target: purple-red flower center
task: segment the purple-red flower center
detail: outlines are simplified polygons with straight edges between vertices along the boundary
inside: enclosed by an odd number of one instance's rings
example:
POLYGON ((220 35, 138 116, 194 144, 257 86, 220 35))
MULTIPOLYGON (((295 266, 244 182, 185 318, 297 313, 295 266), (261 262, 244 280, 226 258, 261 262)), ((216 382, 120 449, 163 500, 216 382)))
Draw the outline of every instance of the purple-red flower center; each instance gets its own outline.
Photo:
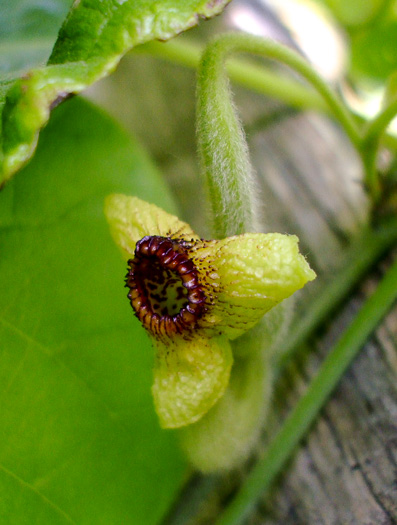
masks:
POLYGON ((126 286, 130 289, 128 296, 136 315, 146 329, 154 335, 160 336, 171 336, 175 334, 185 334, 193 330, 206 310, 206 297, 199 279, 198 270, 189 256, 187 243, 166 237, 156 236, 146 236, 136 243, 134 258, 128 261, 129 269, 126 279, 126 286))

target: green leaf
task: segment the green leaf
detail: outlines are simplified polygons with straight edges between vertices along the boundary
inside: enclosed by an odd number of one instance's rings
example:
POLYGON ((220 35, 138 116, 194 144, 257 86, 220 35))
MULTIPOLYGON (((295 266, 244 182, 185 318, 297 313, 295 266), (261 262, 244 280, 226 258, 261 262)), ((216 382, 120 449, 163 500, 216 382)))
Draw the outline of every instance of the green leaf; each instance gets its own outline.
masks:
POLYGON ((397 38, 397 20, 391 20, 377 24, 366 31, 361 32, 352 38, 352 70, 355 75, 359 77, 363 77, 383 83, 397 68, 397 56, 395 50, 397 38))
POLYGON ((14 0, 10 2, 6 0, 0 0, 1 7, 0 28, 0 72, 16 76, 22 71, 45 64, 49 57, 57 37, 58 32, 67 12, 71 6, 72 0, 14 0))
POLYGON ((346 26, 356 26, 367 23, 384 7, 385 1, 386 0, 321 0, 321 3, 325 3, 332 11, 342 24, 346 26))
POLYGON ((71 93, 78 93, 94 82, 109 74, 117 65, 122 56, 136 45, 155 39, 166 40, 197 24, 200 17, 208 18, 219 13, 229 0, 210 1, 206 0, 127 0, 123 2, 116 2, 112 0, 81 0, 75 2, 62 28, 49 61, 48 67, 34 70, 15 82, 7 93, 2 115, 3 127, 2 131, 3 137, 0 154, 0 184, 10 178, 32 155, 35 149, 40 128, 47 122, 51 108, 71 93))
POLYGON ((41 136, 37 154, 21 176, 13 179, 0 194, 0 479, 0 522, 12 524, 158 524, 180 485, 186 468, 171 433, 159 429, 151 395, 153 352, 145 332, 133 315, 122 284, 126 268, 111 238, 103 213, 104 197, 113 191, 136 194, 175 211, 169 194, 141 149, 107 117, 83 100, 75 98, 58 108, 41 136))

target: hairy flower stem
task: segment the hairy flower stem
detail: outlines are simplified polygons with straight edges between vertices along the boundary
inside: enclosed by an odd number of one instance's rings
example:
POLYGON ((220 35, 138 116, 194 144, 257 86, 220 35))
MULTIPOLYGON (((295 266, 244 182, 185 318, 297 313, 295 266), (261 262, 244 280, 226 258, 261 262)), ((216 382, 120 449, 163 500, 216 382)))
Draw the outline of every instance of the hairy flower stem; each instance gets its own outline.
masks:
POLYGON ((326 401, 338 383, 340 379, 364 343, 393 304, 397 298, 397 261, 395 261, 373 294, 365 303, 355 318, 339 340, 323 363, 317 375, 312 381, 307 391, 299 401, 268 448, 264 456, 256 465, 237 494, 235 498, 216 523, 218 525, 236 525, 241 523, 256 502, 259 497, 263 497, 292 454, 298 444, 308 430, 326 401))
MULTIPOLYGON (((284 75, 245 60, 231 58, 226 64, 229 77, 232 82, 259 94, 274 98, 296 109, 318 111, 330 115, 330 109, 322 97, 315 91, 292 78, 288 78, 284 75)), ((155 57, 163 59, 171 63, 181 65, 191 69, 197 69, 204 49, 203 45, 184 39, 174 39, 167 42, 150 42, 133 49, 132 54, 149 54, 155 57)))
POLYGON ((255 185, 244 134, 233 105, 225 64, 228 57, 235 52, 245 52, 263 56, 277 60, 289 66, 306 79, 321 95, 327 103, 331 111, 341 124, 355 147, 359 149, 361 138, 349 112, 327 85, 305 60, 296 53, 277 43, 253 36, 237 33, 229 33, 216 38, 204 51, 198 74, 197 130, 200 153, 209 192, 215 235, 221 237, 255 229, 257 216, 255 197, 255 185))
MULTIPOLYGON (((375 207, 381 199, 383 189, 376 168, 376 160, 379 147, 380 138, 384 135, 385 144, 393 149, 397 146, 393 136, 385 134, 387 127, 395 116, 397 112, 397 101, 393 100, 380 114, 367 124, 366 130, 361 131, 361 126, 357 126, 349 111, 321 78, 310 67, 306 62, 293 52, 274 42, 261 41, 270 46, 278 47, 281 51, 278 55, 274 50, 256 51, 249 49, 233 49, 233 52, 246 51, 254 54, 258 54, 281 61, 299 73, 315 87, 314 91, 293 79, 288 79, 283 75, 243 60, 230 59, 226 65, 228 74, 232 81, 254 92, 277 99, 292 107, 303 110, 308 109, 334 116, 342 127, 356 149, 362 161, 365 174, 364 179, 365 186, 375 207)), ((136 54, 147 53, 187 67, 196 69, 199 65, 202 46, 185 40, 173 40, 167 43, 150 42, 135 49, 136 54)), ((250 38, 260 40, 259 38, 239 34, 237 38, 250 38)), ((362 119, 357 117, 357 124, 363 124, 362 119)), ((232 38, 236 35, 227 35, 220 38, 232 38)))
POLYGON ((234 107, 225 65, 226 55, 221 42, 217 41, 207 47, 203 55, 198 72, 197 107, 197 126, 198 144, 207 186, 212 218, 213 229, 216 237, 222 237, 257 230, 256 218, 258 214, 256 207, 254 175, 250 160, 244 132, 240 123, 234 107))

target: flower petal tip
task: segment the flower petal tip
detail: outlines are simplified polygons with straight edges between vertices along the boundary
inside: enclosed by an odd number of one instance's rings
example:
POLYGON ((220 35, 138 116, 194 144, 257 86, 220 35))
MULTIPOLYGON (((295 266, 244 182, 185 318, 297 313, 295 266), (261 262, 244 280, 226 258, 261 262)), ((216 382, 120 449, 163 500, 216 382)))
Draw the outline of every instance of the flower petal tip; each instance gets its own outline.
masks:
POLYGON ((152 389, 156 409, 162 428, 178 428, 198 421, 223 395, 228 384, 233 359, 229 341, 225 337, 212 338, 196 337, 188 341, 181 337, 170 345, 157 342, 156 364, 154 370, 154 383, 152 389))
POLYGON ((264 234, 256 233, 231 237, 219 242, 213 263, 219 273, 221 285, 218 301, 212 311, 215 316, 222 319, 225 326, 225 333, 232 339, 240 335, 256 324, 262 316, 272 308, 301 288, 309 281, 315 279, 315 274, 299 251, 297 236, 274 233, 264 234))

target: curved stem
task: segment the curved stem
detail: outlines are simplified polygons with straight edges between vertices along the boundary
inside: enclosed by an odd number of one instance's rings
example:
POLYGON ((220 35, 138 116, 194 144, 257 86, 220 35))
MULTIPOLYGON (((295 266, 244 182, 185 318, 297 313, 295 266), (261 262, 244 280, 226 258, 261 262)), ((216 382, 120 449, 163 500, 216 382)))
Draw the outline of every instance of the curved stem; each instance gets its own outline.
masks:
MULTIPOLYGON (((227 68, 231 80, 246 88, 263 95, 272 97, 298 109, 319 111, 323 113, 334 115, 338 120, 342 112, 348 118, 339 121, 352 141, 362 160, 365 172, 365 184, 372 199, 376 203, 380 197, 381 189, 376 168, 376 160, 379 143, 379 138, 395 115, 397 110, 395 104, 385 110, 368 125, 365 136, 361 139, 358 129, 340 102, 330 90, 328 94, 333 98, 333 102, 322 93, 310 90, 309 88, 293 79, 287 79, 282 75, 243 60, 230 59, 227 68), (336 110, 335 101, 337 106, 341 106, 342 110, 336 110)), ((185 39, 183 42, 177 39, 166 43, 152 42, 145 44, 134 49, 133 53, 148 53, 185 66, 197 69, 203 47, 185 39)), ((393 150, 397 147, 395 138, 389 135, 384 139, 393 150)))
POLYGON ((208 45, 202 57, 198 75, 197 127, 199 148, 206 177, 216 236, 224 236, 255 230, 256 206, 255 198, 256 190, 244 134, 234 108, 226 74, 225 63, 232 53, 247 52, 278 60, 287 65, 304 77, 322 96, 335 116, 341 124, 356 148, 360 149, 361 139, 355 124, 348 110, 310 65, 296 53, 278 43, 250 35, 238 33, 228 33, 220 36, 208 45))
POLYGON ((212 221, 215 236, 220 238, 256 230, 256 193, 255 180, 249 156, 245 135, 234 106, 225 66, 226 54, 222 42, 218 39, 208 46, 204 52, 199 66, 197 78, 197 129, 198 147, 204 171, 212 214, 212 221))
POLYGON ((265 455, 256 465, 249 475, 235 498, 216 523, 218 525, 235 525, 241 523, 258 499, 264 495, 314 421, 325 402, 360 349, 397 298, 397 261, 395 261, 372 296, 365 303, 355 318, 339 340, 323 363, 317 375, 311 382, 307 391, 299 401, 270 445, 265 455))
POLYGON ((353 144, 357 147, 361 144, 361 138, 357 127, 349 111, 328 85, 300 55, 279 43, 251 35, 240 33, 226 33, 215 39, 211 45, 218 47, 223 59, 232 53, 241 52, 254 54, 277 60, 285 64, 297 72, 309 82, 313 86, 326 102, 331 112, 338 120, 353 144))
POLYGON ((391 122, 397 116, 397 100, 394 100, 368 124, 366 131, 362 139, 361 153, 366 170, 366 178, 365 182, 374 202, 378 202, 382 190, 376 168, 376 158, 380 140, 382 136, 391 122))
MULTIPOLYGON (((262 95, 271 97, 297 109, 318 111, 329 115, 330 111, 323 98, 315 91, 292 78, 288 78, 280 73, 266 69, 261 65, 230 57, 226 66, 230 80, 245 88, 262 95)), ((138 46, 131 51, 132 54, 148 54, 191 69, 197 69, 204 49, 202 45, 193 42, 184 37, 164 42, 151 42, 138 46)))

